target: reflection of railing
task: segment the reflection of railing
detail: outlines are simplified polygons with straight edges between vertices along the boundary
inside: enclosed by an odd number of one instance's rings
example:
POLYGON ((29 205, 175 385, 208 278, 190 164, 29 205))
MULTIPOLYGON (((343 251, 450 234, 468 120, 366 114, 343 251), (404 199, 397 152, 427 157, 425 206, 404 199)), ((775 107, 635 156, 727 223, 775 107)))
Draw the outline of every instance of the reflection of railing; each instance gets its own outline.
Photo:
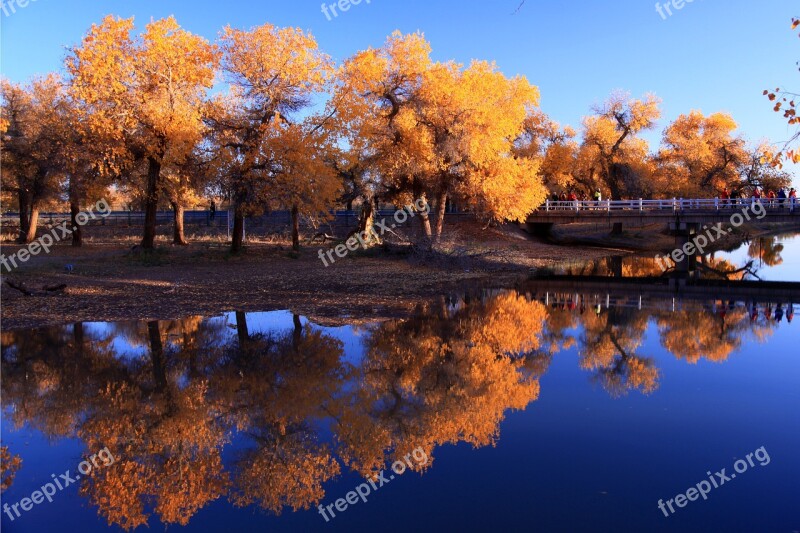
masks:
POLYGON ((675 279, 658 277, 616 278, 597 276, 551 276, 529 279, 520 285, 519 290, 524 293, 537 294, 555 293, 576 294, 599 294, 620 297, 668 299, 702 301, 725 300, 747 302, 800 303, 800 282, 741 281, 675 279))
POLYGON ((606 310, 613 308, 621 308, 675 312, 687 310, 706 310, 715 313, 736 308, 746 308, 750 314, 755 310, 771 315, 779 309, 788 315, 800 310, 800 304, 788 303, 777 301, 760 301, 756 303, 728 300, 730 301, 712 300, 703 302, 696 300, 685 300, 676 297, 670 298, 650 298, 643 295, 636 297, 597 293, 592 294, 547 292, 534 294, 528 293, 529 297, 533 298, 547 306, 556 306, 581 312, 585 310, 599 307, 606 310))
POLYGON ((783 199, 766 199, 762 198, 728 199, 712 198, 694 199, 674 198, 670 199, 646 200, 642 199, 622 200, 602 200, 598 201, 584 200, 560 201, 546 200, 540 210, 549 211, 636 211, 644 212, 649 211, 667 211, 678 212, 688 210, 709 210, 718 211, 752 206, 757 203, 768 209, 784 209, 792 213, 797 206, 795 198, 783 199))

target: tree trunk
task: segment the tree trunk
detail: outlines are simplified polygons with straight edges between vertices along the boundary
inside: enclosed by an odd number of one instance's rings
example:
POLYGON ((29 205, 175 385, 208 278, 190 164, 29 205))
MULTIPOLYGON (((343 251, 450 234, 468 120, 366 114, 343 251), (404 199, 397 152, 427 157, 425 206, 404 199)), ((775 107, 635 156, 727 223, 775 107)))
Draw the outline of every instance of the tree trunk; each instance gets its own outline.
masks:
POLYGON ((375 207, 373 198, 367 198, 362 205, 361 211, 359 219, 358 232, 363 234, 364 232, 373 227, 374 223, 375 207))
POLYGON ((622 196, 621 177, 618 166, 613 163, 608 163, 606 172, 607 178, 606 182, 611 194, 609 200, 619 200, 622 196))
POLYGON ((435 217, 435 239, 437 243, 440 240, 442 232, 448 196, 447 192, 440 192, 437 197, 437 201, 435 217))
POLYGON ((19 231, 18 242, 21 244, 27 244, 26 240, 28 236, 30 224, 30 215, 29 211, 30 205, 30 195, 21 185, 18 192, 19 214, 19 231))
POLYGON ((186 245, 188 244, 185 238, 184 227, 184 206, 179 202, 171 202, 174 214, 173 239, 173 244, 180 245, 186 245))
MULTIPOLYGON (((421 229, 421 237, 430 242, 431 241, 432 233, 429 214, 429 209, 424 210, 419 213, 420 217, 421 229)), ((428 205, 424 193, 417 198, 421 198, 427 207, 428 205)))
POLYGON ((27 233, 25 237, 25 244, 30 243, 36 238, 37 228, 38 228, 39 208, 34 201, 30 207, 30 215, 27 233))
POLYGON ((78 358, 82 357, 84 352, 85 343, 84 342, 84 327, 82 322, 78 322, 73 325, 73 338, 75 353, 78 358))
POLYGON ((156 230, 156 219, 157 213, 161 164, 159 160, 151 156, 148 160, 148 170, 145 202, 145 210, 144 233, 142 241, 142 248, 149 250, 153 249, 155 244, 156 230))
POLYGON ((293 314, 293 349, 296 353, 299 349, 300 343, 302 339, 302 335, 303 329, 301 321, 299 315, 293 314))
POLYGON ((242 250, 244 235, 244 216, 242 207, 237 203, 234 209, 234 219, 232 239, 231 252, 234 253, 238 253, 242 250))
POLYGON ((248 344, 250 339, 249 335, 247 322, 246 317, 246 312, 236 311, 235 314, 238 340, 240 349, 244 349, 248 344))
POLYGON ((292 247, 294 251, 299 251, 299 210, 296 204, 291 207, 292 231, 292 247))
POLYGON ((70 203, 70 224, 73 229, 72 236, 72 247, 82 247, 82 227, 77 221, 77 216, 80 212, 80 206, 78 200, 75 198, 71 198, 70 203))
POLYGON ((167 385, 166 374, 166 369, 163 350, 163 346, 160 334, 159 325, 158 321, 149 321, 147 325, 150 347, 153 377, 156 391, 161 392, 165 390, 167 385))

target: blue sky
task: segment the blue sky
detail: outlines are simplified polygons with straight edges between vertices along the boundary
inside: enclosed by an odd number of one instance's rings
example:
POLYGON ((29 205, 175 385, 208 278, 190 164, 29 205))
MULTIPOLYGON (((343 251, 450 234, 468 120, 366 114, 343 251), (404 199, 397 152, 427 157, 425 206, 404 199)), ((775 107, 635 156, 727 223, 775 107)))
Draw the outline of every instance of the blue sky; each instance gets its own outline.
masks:
POLYGON ((61 67, 65 47, 78 42, 90 25, 109 13, 136 17, 138 25, 172 14, 187 29, 213 39, 224 25, 246 28, 267 22, 310 30, 325 51, 340 61, 362 48, 381 45, 391 31, 423 31, 432 45, 435 59, 469 62, 472 58, 494 60, 506 75, 522 74, 540 88, 542 109, 560 123, 579 126, 581 118, 617 88, 638 96, 651 91, 663 99, 663 117, 656 132, 646 136, 654 144, 660 140, 660 129, 680 114, 694 109, 731 112, 748 138, 781 141, 791 132, 761 93, 766 87, 786 86, 800 91, 800 76, 794 64, 800 59, 800 40, 789 29, 791 16, 800 16, 800 6, 788 0, 695 0, 662 19, 651 0, 584 1, 527 0, 515 14, 520 0, 466 1, 436 0, 365 0, 329 20, 321 10, 321 0, 247 1, 189 0, 31 0, 26 7, 0 14, 0 73, 17 82, 61 67))

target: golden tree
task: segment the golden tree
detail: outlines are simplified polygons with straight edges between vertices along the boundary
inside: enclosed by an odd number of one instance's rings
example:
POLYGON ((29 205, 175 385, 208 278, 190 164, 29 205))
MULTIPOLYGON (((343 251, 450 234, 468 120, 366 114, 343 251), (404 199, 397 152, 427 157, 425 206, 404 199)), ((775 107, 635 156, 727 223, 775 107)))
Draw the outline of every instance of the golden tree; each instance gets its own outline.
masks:
POLYGON ((71 50, 66 62, 67 69, 71 76, 71 94, 83 104, 89 126, 103 150, 107 173, 117 174, 137 163, 144 162, 147 166, 144 190, 145 220, 142 248, 153 249, 156 232, 156 214, 163 180, 162 169, 171 162, 181 163, 200 141, 204 131, 201 113, 203 100, 214 79, 217 60, 216 48, 203 38, 180 28, 173 17, 150 22, 141 36, 133 37, 134 20, 108 16, 99 24, 93 25, 79 47, 71 50))
POLYGON ((210 139, 214 154, 214 167, 220 181, 220 187, 229 194, 234 207, 233 252, 242 248, 244 216, 258 212, 271 201, 292 210, 297 228, 297 217, 301 211, 314 212, 328 210, 337 190, 336 175, 323 167, 325 143, 323 132, 325 117, 310 119, 301 126, 297 116, 311 105, 313 97, 326 89, 333 67, 330 58, 320 51, 314 37, 296 28, 280 28, 267 24, 245 31, 226 27, 221 38, 222 68, 230 87, 230 92, 215 99, 209 107, 209 123, 213 129, 210 139))
POLYGON ((514 140, 523 133, 526 118, 538 103, 538 90, 521 77, 507 78, 491 63, 476 61, 466 68, 453 62, 433 63, 430 59, 430 46, 421 34, 403 35, 396 31, 380 50, 365 50, 346 61, 340 72, 335 102, 342 124, 363 141, 357 147, 379 175, 387 196, 397 203, 409 201, 413 198, 433 199, 436 225, 432 228, 426 212, 420 217, 425 235, 437 238, 441 236, 446 205, 452 196, 478 214, 496 220, 522 220, 545 198, 545 190, 537 176, 538 162, 531 159, 514 157, 514 140))
POLYGON ((39 212, 45 203, 57 196, 65 179, 67 168, 64 148, 65 140, 58 134, 63 131, 58 109, 63 101, 62 83, 56 75, 50 75, 44 78, 35 79, 27 86, 0 79, 0 151, 3 169, 2 184, 5 189, 15 193, 19 212, 19 243, 31 243, 36 237, 39 212))
POLYGON ((626 93, 614 93, 603 105, 596 108, 594 114, 584 118, 583 127, 583 141, 578 159, 584 170, 584 179, 594 187, 600 187, 611 194, 612 199, 620 199, 624 196, 645 194, 646 180, 642 178, 647 174, 648 147, 646 141, 636 136, 642 132, 653 128, 661 113, 659 109, 660 100, 655 95, 647 95, 642 99, 631 99, 626 93))
POLYGON ((743 137, 733 135, 738 125, 728 113, 715 113, 705 117, 700 111, 693 111, 688 114, 681 115, 666 128, 663 137, 663 145, 658 157, 669 179, 665 180, 669 188, 661 192, 674 196, 694 197, 719 195, 726 188, 734 190, 739 187, 740 180, 739 169, 746 163, 748 156, 743 137))

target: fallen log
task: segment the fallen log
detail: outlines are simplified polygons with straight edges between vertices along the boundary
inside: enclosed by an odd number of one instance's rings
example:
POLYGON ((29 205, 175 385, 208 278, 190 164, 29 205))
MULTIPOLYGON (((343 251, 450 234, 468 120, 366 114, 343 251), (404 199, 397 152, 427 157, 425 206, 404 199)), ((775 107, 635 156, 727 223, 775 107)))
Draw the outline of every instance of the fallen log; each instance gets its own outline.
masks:
POLYGON ((49 286, 45 286, 39 289, 33 289, 29 288, 20 282, 15 282, 11 280, 6 280, 6 284, 10 287, 20 292, 26 296, 46 296, 58 292, 62 292, 67 288, 67 284, 61 284, 49 286))

